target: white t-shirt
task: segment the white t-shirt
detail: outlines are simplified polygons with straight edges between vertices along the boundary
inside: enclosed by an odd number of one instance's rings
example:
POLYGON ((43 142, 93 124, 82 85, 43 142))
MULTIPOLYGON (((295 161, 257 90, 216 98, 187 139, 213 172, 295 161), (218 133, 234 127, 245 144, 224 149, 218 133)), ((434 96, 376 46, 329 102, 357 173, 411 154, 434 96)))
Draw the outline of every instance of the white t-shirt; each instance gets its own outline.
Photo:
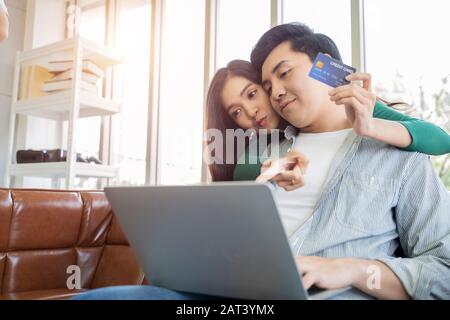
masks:
POLYGON ((352 129, 339 130, 341 131, 318 133, 302 133, 298 134, 292 148, 306 155, 310 160, 304 179, 305 185, 295 190, 288 192, 281 188, 276 186, 274 194, 284 227, 288 236, 290 236, 312 215, 314 207, 319 199, 324 183, 328 175, 328 171, 337 152, 345 140, 348 136, 352 129))
POLYGON ((0 0, 0 11, 2 12, 6 12, 4 13, 8 14, 8 11, 6 6, 4 0, 0 0))

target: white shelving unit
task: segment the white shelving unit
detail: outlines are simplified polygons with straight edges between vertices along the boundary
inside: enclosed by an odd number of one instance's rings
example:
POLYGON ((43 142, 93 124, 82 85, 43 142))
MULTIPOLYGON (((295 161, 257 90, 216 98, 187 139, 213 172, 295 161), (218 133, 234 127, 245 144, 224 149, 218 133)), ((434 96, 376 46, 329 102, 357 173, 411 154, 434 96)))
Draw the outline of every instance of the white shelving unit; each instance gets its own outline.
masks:
POLYGON ((76 162, 75 140, 77 129, 77 118, 112 115, 120 112, 121 105, 116 101, 81 90, 81 80, 83 60, 90 60, 103 69, 111 68, 123 62, 122 56, 113 50, 101 46, 83 38, 77 36, 73 38, 24 52, 18 52, 16 58, 9 129, 6 169, 3 183, 5 187, 10 187, 12 177, 22 177, 26 176, 60 178, 65 178, 65 189, 74 188, 74 177, 116 178, 118 169, 112 166, 76 162), (14 145, 16 133, 16 115, 34 116, 59 121, 68 121, 67 148, 67 162, 52 162, 17 164, 15 160, 16 149, 14 145), (19 90, 23 90, 23 84, 19 83, 23 78, 24 67, 37 66, 47 69, 50 61, 73 61, 73 73, 72 86, 70 90, 44 96, 27 98, 19 97, 19 90))
MULTIPOLYGON (((15 109, 17 114, 29 115, 56 120, 69 120, 71 108, 71 92, 61 92, 63 93, 54 94, 34 99, 28 101, 18 102, 15 109)), ((110 100, 82 91, 79 98, 79 118, 98 116, 105 116, 114 114, 120 112, 120 105, 110 100)))

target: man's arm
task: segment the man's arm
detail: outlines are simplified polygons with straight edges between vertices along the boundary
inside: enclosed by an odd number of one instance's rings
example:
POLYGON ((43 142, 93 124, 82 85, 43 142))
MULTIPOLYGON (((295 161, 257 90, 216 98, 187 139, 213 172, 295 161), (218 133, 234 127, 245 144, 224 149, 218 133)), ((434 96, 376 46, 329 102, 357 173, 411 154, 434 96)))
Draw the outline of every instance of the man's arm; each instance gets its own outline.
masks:
POLYGON ((397 276, 410 296, 416 299, 430 299, 435 298, 450 299, 450 194, 436 174, 428 157, 422 154, 415 154, 408 171, 409 173, 400 189, 398 201, 395 210, 395 215, 400 242, 406 258, 393 257, 377 259, 387 265, 397 276))
POLYGON ((379 299, 411 299, 403 286, 401 281, 392 270, 380 261, 350 258, 329 258, 310 256, 298 256, 297 261, 303 276, 303 283, 305 288, 308 289, 313 285, 326 289, 334 289, 348 286, 352 286, 367 294, 379 299))
POLYGON ((0 11, 0 42, 4 41, 8 36, 9 25, 7 13, 1 10, 0 11))
POLYGON ((379 299, 391 299, 400 300, 411 299, 411 298, 405 289, 402 283, 395 273, 385 264, 375 260, 371 260, 355 259, 353 264, 355 272, 355 276, 353 284, 354 287, 362 291, 379 299))
POLYGON ((303 281, 306 288, 314 284, 319 287, 329 289, 345 287, 350 285, 364 292, 381 299, 402 299, 410 297, 416 299, 450 299, 450 195, 435 173, 431 164, 425 155, 419 154, 413 154, 414 159, 410 163, 407 176, 403 181, 399 192, 395 215, 400 242, 406 257, 386 257, 369 260, 346 258, 296 257, 303 276, 303 281))

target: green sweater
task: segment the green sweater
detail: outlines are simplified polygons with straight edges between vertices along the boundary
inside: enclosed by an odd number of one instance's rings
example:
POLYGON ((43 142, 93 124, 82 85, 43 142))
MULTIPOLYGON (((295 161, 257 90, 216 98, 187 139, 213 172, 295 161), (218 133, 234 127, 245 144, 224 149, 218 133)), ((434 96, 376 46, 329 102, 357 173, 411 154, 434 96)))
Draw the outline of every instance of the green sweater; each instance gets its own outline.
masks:
MULTIPOLYGON (((412 143, 407 147, 401 150, 415 151, 431 155, 440 155, 450 153, 450 136, 441 128, 431 123, 419 119, 413 118, 396 111, 392 108, 387 106, 382 103, 377 101, 374 108, 373 116, 377 118, 399 122, 406 127, 412 138, 412 143)), ((249 154, 247 148, 244 155, 240 159, 243 164, 237 164, 234 173, 234 180, 255 180, 260 173, 260 168, 263 161, 256 155, 249 154), (245 156, 245 162, 241 159, 245 156), (257 163, 255 164, 248 164, 250 163, 257 163)))

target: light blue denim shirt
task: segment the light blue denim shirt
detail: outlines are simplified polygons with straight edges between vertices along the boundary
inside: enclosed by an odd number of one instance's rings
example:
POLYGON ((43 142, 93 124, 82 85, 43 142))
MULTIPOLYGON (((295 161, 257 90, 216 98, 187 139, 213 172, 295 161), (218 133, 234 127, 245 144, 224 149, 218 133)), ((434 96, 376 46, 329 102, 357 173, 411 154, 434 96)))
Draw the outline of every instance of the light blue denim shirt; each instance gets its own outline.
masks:
MULTIPOLYGON (((379 260, 391 268, 401 281, 409 295, 415 299, 450 299, 450 195, 434 171, 428 156, 419 153, 403 151, 374 140, 358 137, 352 131, 337 154, 312 215, 290 238, 291 247, 295 255, 309 255, 329 257, 350 257, 379 260), (403 258, 398 255, 399 247, 403 252, 403 258)), ((369 297, 355 289, 339 296, 340 299, 369 297)), ((289 148, 292 142, 289 137, 280 145, 282 154, 289 148)))

